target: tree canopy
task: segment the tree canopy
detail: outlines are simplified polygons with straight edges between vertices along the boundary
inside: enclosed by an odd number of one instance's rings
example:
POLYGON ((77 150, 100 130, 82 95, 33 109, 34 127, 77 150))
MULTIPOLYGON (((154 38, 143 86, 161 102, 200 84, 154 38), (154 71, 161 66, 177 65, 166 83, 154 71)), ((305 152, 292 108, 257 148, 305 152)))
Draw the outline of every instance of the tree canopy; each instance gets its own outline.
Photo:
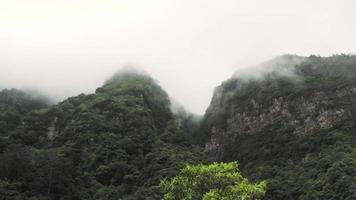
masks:
POLYGON ((238 162, 232 162, 228 163, 214 163, 206 165, 202 164, 196 165, 187 165, 180 171, 178 175, 171 179, 164 179, 160 185, 164 192, 164 200, 242 200, 254 200, 262 198, 265 193, 266 186, 265 182, 251 183, 239 173, 238 162))

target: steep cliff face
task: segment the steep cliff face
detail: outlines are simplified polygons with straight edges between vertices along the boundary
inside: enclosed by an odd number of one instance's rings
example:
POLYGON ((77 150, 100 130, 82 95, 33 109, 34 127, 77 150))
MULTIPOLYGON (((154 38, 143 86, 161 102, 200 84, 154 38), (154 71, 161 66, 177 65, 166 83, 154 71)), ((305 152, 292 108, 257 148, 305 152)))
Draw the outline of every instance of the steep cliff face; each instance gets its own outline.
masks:
POLYGON ((217 160, 227 161, 238 160, 244 172, 252 178, 269 180, 267 199, 339 199, 356 198, 355 184, 356 166, 355 168, 356 159, 352 158, 356 150, 356 137, 354 133, 356 114, 356 56, 346 56, 342 55, 325 58, 312 56, 307 58, 303 58, 291 56, 283 56, 270 61, 268 65, 263 66, 265 71, 258 76, 242 77, 238 74, 226 81, 214 91, 214 96, 203 120, 200 135, 197 136, 199 141, 205 144, 205 150, 217 160), (301 62, 288 62, 288 60, 294 61, 298 60, 301 62), (342 188, 337 185, 347 184, 342 188), (340 173, 332 172, 338 169, 340 173), (311 176, 316 181, 310 181, 311 176), (350 165, 351 169, 345 169, 350 165), (275 62, 277 67, 272 66, 275 62))
POLYGON ((48 106, 44 103, 15 90, 0 92, 0 147, 0 199, 87 199, 124 200, 157 199, 163 198, 157 186, 162 178, 174 176, 185 163, 203 162, 207 160, 230 161, 239 161, 243 173, 253 180, 267 180, 267 192, 266 199, 356 199, 356 56, 343 55, 324 58, 313 56, 307 58, 288 55, 274 59, 248 71, 239 71, 215 90, 211 104, 202 121, 178 106, 173 114, 168 96, 152 78, 146 75, 131 73, 116 74, 93 94, 75 96, 55 105, 48 106), (199 145, 193 145, 192 141, 202 144, 210 157, 208 159, 199 145))

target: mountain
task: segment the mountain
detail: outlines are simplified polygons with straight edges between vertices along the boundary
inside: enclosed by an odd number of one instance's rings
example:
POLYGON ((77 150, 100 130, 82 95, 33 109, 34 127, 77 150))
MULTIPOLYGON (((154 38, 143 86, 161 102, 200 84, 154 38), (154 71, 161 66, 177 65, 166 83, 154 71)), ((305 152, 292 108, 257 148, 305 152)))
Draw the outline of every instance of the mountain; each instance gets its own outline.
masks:
POLYGON ((48 99, 44 97, 37 95, 30 94, 30 92, 23 91, 15 89, 5 89, 0 92, 0 137, 5 137, 19 125, 21 124, 25 115, 34 110, 46 107, 49 103, 48 99))
MULTIPOLYGON (((0 91, 0 200, 119 200, 154 200, 162 199, 162 194, 158 186, 161 179, 174 177, 185 164, 207 163, 214 161, 223 162, 238 161, 243 176, 254 182, 267 181, 267 192, 264 199, 285 200, 300 199, 347 200, 356 199, 356 55, 336 55, 332 57, 284 55, 245 70, 241 69, 215 89, 211 103, 202 119, 190 113, 177 103, 171 100, 154 79, 144 73, 125 71, 115 74, 92 94, 81 94, 52 105, 42 97, 18 89, 0 91)), ((210 169, 201 165, 203 169, 210 169)))
POLYGON ((214 90, 214 96, 201 124, 200 131, 195 136, 196 142, 205 146, 205 150, 213 158, 218 161, 239 161, 243 173, 253 180, 267 180, 267 190, 266 199, 356 199, 356 56, 346 55, 337 55, 330 57, 321 57, 317 56, 303 57, 291 55, 285 55, 264 63, 256 68, 256 74, 237 73, 214 90))
POLYGON ((0 155, 0 199, 94 199, 98 200, 123 199, 161 199, 161 194, 157 187, 161 178, 174 176, 184 164, 201 162, 204 158, 201 148, 190 144, 179 121, 171 111, 169 97, 153 79, 146 75, 126 72, 116 74, 93 94, 82 94, 78 96, 69 98, 63 102, 27 113, 20 124, 3 140, 0 155))

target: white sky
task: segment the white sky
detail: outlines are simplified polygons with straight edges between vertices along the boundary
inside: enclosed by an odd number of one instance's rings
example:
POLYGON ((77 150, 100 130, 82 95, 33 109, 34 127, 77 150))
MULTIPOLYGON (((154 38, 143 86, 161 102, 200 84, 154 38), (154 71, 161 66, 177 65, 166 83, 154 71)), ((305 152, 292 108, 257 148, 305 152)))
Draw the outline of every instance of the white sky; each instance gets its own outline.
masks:
POLYGON ((337 53, 348 53, 356 51, 356 1, 351 0, 219 0, 0 0, 0 87, 34 88, 61 99, 75 94, 93 92, 95 88, 101 85, 105 79, 126 64, 136 64, 151 74, 171 96, 192 112, 202 114, 210 102, 214 87, 232 75, 236 69, 250 66, 279 55, 289 53, 302 55, 317 54, 325 56, 337 53))

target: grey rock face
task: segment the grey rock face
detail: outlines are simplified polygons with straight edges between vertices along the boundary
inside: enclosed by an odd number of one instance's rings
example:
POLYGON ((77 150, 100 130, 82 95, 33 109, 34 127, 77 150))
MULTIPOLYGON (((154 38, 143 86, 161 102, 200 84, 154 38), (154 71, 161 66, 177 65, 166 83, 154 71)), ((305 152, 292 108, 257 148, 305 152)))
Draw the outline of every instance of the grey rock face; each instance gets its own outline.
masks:
POLYGON ((308 135, 321 130, 333 128, 349 118, 352 114, 348 107, 351 101, 356 99, 356 82, 348 82, 347 84, 339 85, 338 80, 333 78, 333 74, 329 75, 328 71, 323 72, 319 65, 308 65, 304 63, 307 66, 296 67, 299 71, 299 76, 298 80, 284 77, 279 75, 271 78, 267 78, 259 80, 243 81, 237 78, 230 79, 215 89, 211 104, 207 111, 203 122, 208 140, 206 139, 205 150, 214 155, 218 159, 223 155, 225 146, 234 141, 240 136, 244 136, 260 134, 268 131, 272 131, 291 134, 298 136, 308 135), (317 78, 320 74, 326 78, 320 80, 317 86, 312 85, 310 82, 317 78), (332 86, 323 88, 324 82, 332 86), (311 70, 311 72, 305 73, 302 71, 311 70))
POLYGON ((59 118, 55 117, 48 128, 47 127, 48 133, 47 131, 47 136, 50 141, 53 141, 58 135, 58 130, 56 130, 56 126, 55 126, 58 119, 59 118))

